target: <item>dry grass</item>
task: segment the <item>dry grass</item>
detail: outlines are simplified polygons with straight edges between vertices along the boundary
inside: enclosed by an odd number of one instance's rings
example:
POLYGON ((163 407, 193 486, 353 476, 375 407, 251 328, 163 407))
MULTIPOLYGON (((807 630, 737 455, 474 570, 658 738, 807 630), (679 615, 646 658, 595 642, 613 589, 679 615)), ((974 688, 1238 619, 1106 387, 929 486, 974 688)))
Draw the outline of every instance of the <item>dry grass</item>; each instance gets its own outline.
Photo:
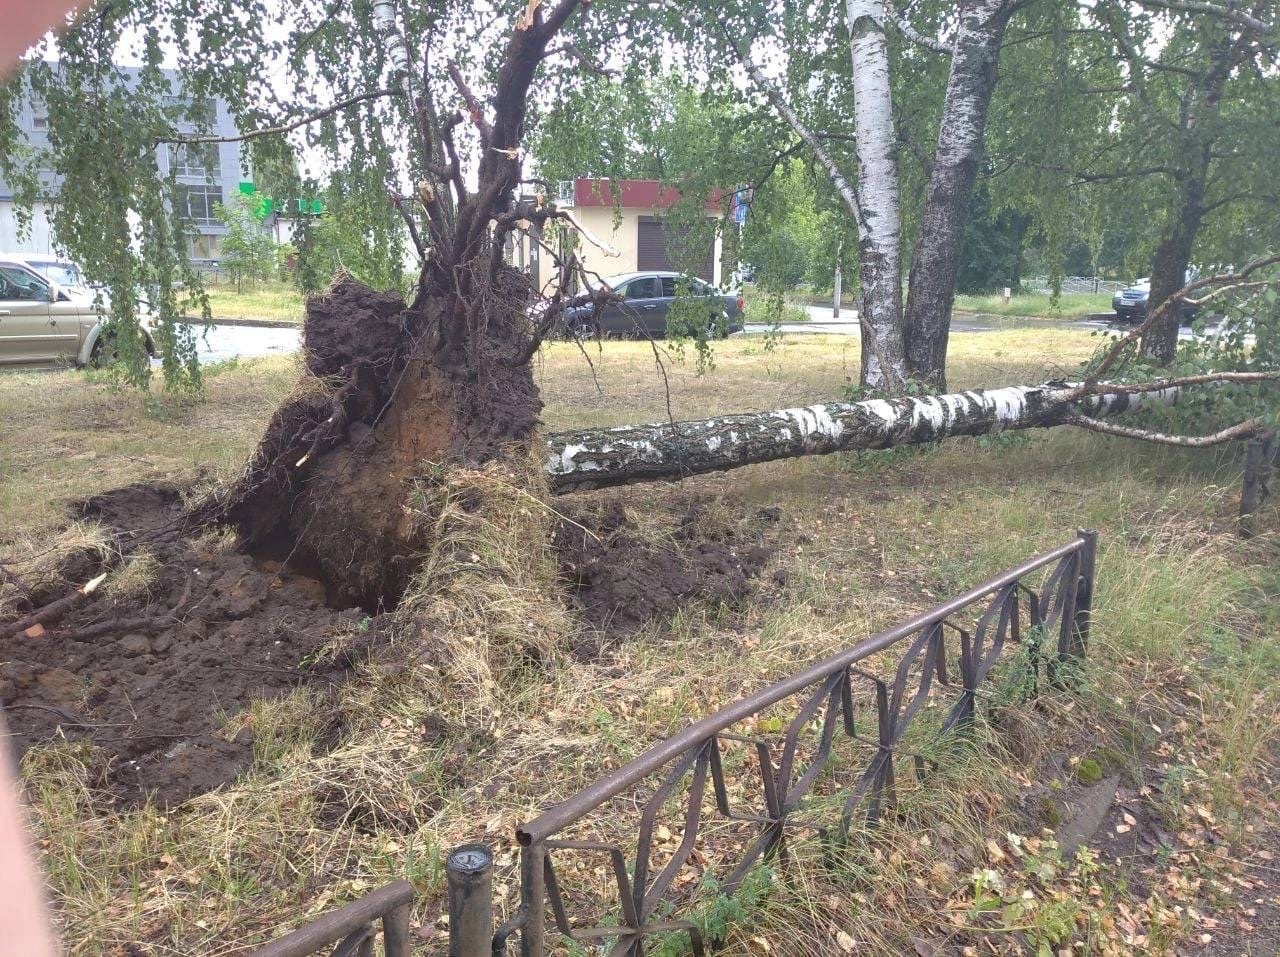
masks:
POLYGON ((269 413, 297 380, 297 366, 291 358, 236 363, 234 367, 208 370, 206 402, 194 402, 158 394, 144 398, 132 392, 116 391, 87 373, 72 371, 28 372, 0 374, 0 528, 31 531, 57 522, 67 501, 140 480, 190 480, 200 474, 226 475, 236 471, 256 441, 269 413))
MULTIPOLYGON (((903 771, 900 816, 832 864, 801 843, 789 882, 757 874, 743 902, 724 902, 693 868, 679 880, 705 922, 728 922, 729 952, 805 954, 844 952, 844 934, 864 953, 909 953, 911 936, 936 937, 972 893, 973 872, 993 867, 988 842, 1027 824, 1017 813, 1042 765, 1106 745, 1135 760, 1152 747, 1151 724, 1172 733, 1176 713, 1201 743, 1192 754, 1221 815, 1248 821, 1250 787, 1275 740, 1280 652, 1259 638, 1280 627, 1272 597, 1279 588, 1275 513, 1248 546, 1228 532, 1238 465, 1231 457, 1146 449, 1093 435, 1063 432, 951 443, 939 448, 773 463, 671 487, 641 486, 621 493, 655 538, 685 494, 730 492, 750 503, 781 505, 790 534, 775 562, 790 580, 737 610, 693 607, 586 662, 565 653, 578 634, 550 585, 555 562, 544 546, 548 517, 525 474, 424 472, 418 511, 438 542, 410 596, 392 650, 341 690, 335 706, 344 731, 318 748, 329 717, 306 689, 227 718, 227 734, 247 725, 255 731, 255 768, 232 786, 171 811, 108 812, 95 801, 87 749, 69 744, 33 750, 23 768, 66 943, 73 954, 102 954, 139 941, 145 954, 233 953, 395 877, 409 876, 423 896, 415 917, 426 952, 440 952, 441 849, 479 839, 498 848, 497 897, 509 909, 515 885, 514 827, 551 801, 566 797, 691 720, 1089 526, 1101 530, 1100 589, 1087 693, 1049 697, 1036 709, 1011 707, 967 749, 949 752, 928 788, 903 771)), ((234 469, 295 371, 277 360, 246 364, 211 379, 208 403, 153 411, 68 373, 0 378, 0 420, 13 429, 0 448, 6 475, 0 521, 31 536, 56 519, 59 501, 140 477, 191 478, 200 466, 234 469), (55 454, 73 440, 96 453, 94 473, 65 467, 55 454), (23 390, 39 391, 38 410, 20 408, 23 390)), ((765 353, 756 339, 719 346, 715 373, 699 377, 690 366, 669 365, 672 405, 677 417, 805 403, 835 397, 857 368, 846 340, 803 337, 765 353)), ((562 344, 548 350, 539 369, 549 427, 666 418, 665 397, 646 345, 612 342, 594 357, 603 395, 596 392, 588 368, 562 344)), ((1071 369, 1092 345, 1081 333, 1023 331, 953 338, 953 382, 957 387, 1039 380, 1071 369)), ((1062 874, 1026 919, 1048 923, 1075 905, 1102 919, 1114 910, 1112 883, 1096 900, 1078 876, 1062 874)), ((630 842, 637 806, 615 801, 580 832, 630 842)), ((827 796, 866 754, 855 747, 842 753, 818 792, 827 796)), ((703 838, 706 855, 728 854, 741 835, 719 825, 703 838)), ((564 875, 586 891, 601 888, 597 860, 564 875)), ((773 735, 782 709, 754 727, 773 735)), ((744 781, 752 768, 744 752, 734 758, 744 781)))
POLYGON ((8 615, 15 609, 15 603, 24 597, 17 584, 34 593, 50 593, 68 585, 80 585, 84 582, 66 582, 62 573, 65 563, 74 556, 83 555, 106 563, 115 553, 115 543, 107 530, 97 523, 88 521, 72 521, 50 535, 38 524, 28 528, 10 526, 13 534, 3 542, 0 562, 9 574, 0 577, 0 615, 8 615))

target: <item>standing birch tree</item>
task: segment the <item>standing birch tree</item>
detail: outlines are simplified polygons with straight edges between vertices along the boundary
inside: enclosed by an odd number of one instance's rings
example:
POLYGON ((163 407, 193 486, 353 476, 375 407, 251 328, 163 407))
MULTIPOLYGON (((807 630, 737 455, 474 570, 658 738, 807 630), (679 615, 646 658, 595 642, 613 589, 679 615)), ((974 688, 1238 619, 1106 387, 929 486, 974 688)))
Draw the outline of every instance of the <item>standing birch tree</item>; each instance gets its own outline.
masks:
POLYGON ((882 0, 846 0, 842 11, 848 38, 849 113, 828 116, 830 128, 824 132, 810 122, 727 32, 721 33, 752 82, 811 152, 818 165, 826 171, 857 226, 863 347, 863 386, 896 394, 912 382, 934 389, 946 389, 945 365, 949 326, 970 203, 981 163, 988 110, 997 84, 999 51, 1010 19, 1028 0, 966 0, 937 20, 935 37, 928 35, 882 0), (927 181, 904 310, 902 284, 903 219, 898 151, 904 137, 897 125, 888 29, 892 25, 912 45, 950 60, 935 148, 926 151, 927 181), (850 180, 831 150, 831 142, 850 141, 858 174, 850 180))

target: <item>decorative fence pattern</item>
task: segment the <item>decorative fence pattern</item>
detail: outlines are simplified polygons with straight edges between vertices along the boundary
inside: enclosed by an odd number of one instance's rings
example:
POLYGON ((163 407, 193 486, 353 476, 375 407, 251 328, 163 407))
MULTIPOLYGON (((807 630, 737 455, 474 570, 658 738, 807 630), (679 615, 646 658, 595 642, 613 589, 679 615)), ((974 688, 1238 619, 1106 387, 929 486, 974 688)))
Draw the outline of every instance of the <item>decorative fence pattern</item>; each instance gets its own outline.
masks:
POLYGON ((703 719, 521 827, 521 903, 517 913, 493 936, 492 952, 501 953, 508 937, 518 931, 523 957, 541 957, 546 950, 548 902, 559 934, 582 943, 616 939, 613 955, 638 955, 647 936, 685 931, 696 955, 707 947, 696 924, 688 920, 654 919, 674 880, 693 852, 704 818, 703 798, 709 782, 716 811, 725 819, 753 824, 759 832, 720 884, 723 893, 732 893, 757 862, 784 853, 792 820, 825 767, 838 733, 869 745, 874 753, 846 795, 835 838, 846 838, 858 815, 873 824, 894 800, 895 764, 907 731, 937 686, 952 691, 956 698, 942 724, 942 734, 961 729, 973 722, 976 696, 1006 645, 1022 641, 1024 622, 1039 635, 1056 636, 1056 646, 1046 658, 1050 681, 1062 682, 1064 665, 1083 656, 1087 646, 1097 534, 1082 531, 1073 542, 1035 557, 956 598, 854 646, 703 719), (556 864, 570 853, 605 857, 617 884, 619 912, 607 915, 618 922, 574 927, 556 864), (643 807, 632 863, 617 844, 558 838, 562 832, 651 775, 663 775, 643 807), (736 742, 756 751, 764 806, 740 810, 730 802, 724 766, 724 743, 736 742), (679 785, 687 779, 682 837, 664 867, 651 875, 651 857, 657 815, 679 785), (768 740, 730 733, 728 729, 797 694, 805 696, 782 736, 779 760, 768 740), (889 681, 857 667, 858 663, 896 646, 906 646, 889 681), (857 691, 865 687, 874 703, 874 739, 861 735, 857 691), (805 768, 797 758, 802 731, 815 721, 820 731, 805 768), (972 629, 956 622, 956 616, 975 605, 983 607, 972 629), (1037 591, 1022 580, 1042 569, 1050 570, 1037 591), (950 674, 949 659, 959 660, 958 675, 950 674))
MULTIPOLYGON (((748 836, 719 866, 718 893, 732 894, 759 863, 777 858, 785 863, 788 845, 797 831, 810 831, 837 845, 857 826, 874 824, 895 801, 895 769, 900 756, 912 757, 918 775, 937 765, 907 738, 924 709, 936 710, 945 694, 949 706, 940 714, 934 740, 967 729, 974 721, 978 694, 1007 646, 1022 644, 1033 681, 1045 670, 1048 681, 1063 686, 1087 649, 1095 571, 1097 533, 1081 531, 1072 542, 1034 557, 959 596, 838 653, 702 719, 520 827, 520 904, 510 919, 493 931, 490 881, 492 854, 480 844, 457 849, 445 863, 450 885, 450 955, 465 957, 506 954, 509 939, 518 934, 521 957, 544 957, 550 932, 594 948, 609 943, 613 957, 639 957, 647 939, 681 932, 699 957, 715 942, 704 940, 697 922, 676 913, 689 895, 672 891, 713 819, 745 829, 748 836), (631 854, 619 843, 566 836, 607 806, 615 828, 624 808, 638 805, 639 819, 631 854), (564 878, 573 859, 589 861, 611 887, 612 902, 575 922, 569 914, 602 903, 602 897, 567 885, 564 878), (832 771, 824 797, 841 810, 832 827, 802 818, 807 798, 814 798, 824 771, 832 771), (869 752, 866 762, 850 770, 833 767, 833 748, 841 738, 869 752), (889 650, 902 650, 888 678, 858 665, 889 650), (759 796, 742 802, 735 772, 755 771, 759 796), (754 718, 759 730, 781 734, 777 742, 730 730, 754 718), (783 705, 791 720, 760 722, 759 716, 783 705), (658 866, 653 858, 661 836, 666 862, 658 866), (655 776, 653 791, 641 794, 635 788, 655 776), (674 829, 659 820, 675 814, 674 829), (1038 589, 1027 583, 1040 573, 1038 589)), ((399 887, 397 883, 260 950, 259 957, 300 957, 353 931, 368 928, 381 911, 368 901, 399 887), (360 915, 340 916, 366 904, 360 915), (311 932, 328 921, 329 931, 311 932)), ((387 957, 401 957, 393 945, 404 937, 387 930, 387 957)), ((336 953, 372 954, 372 939, 366 934, 369 950, 341 949, 336 953)))
MULTIPOLYGON (((1079 276, 1063 277, 1061 290, 1063 294, 1106 293, 1114 293, 1129 287, 1132 283, 1122 281, 1104 280, 1095 277, 1079 276)), ((1035 292, 1051 292, 1051 285, 1047 277, 1022 279, 1023 288, 1035 292)))

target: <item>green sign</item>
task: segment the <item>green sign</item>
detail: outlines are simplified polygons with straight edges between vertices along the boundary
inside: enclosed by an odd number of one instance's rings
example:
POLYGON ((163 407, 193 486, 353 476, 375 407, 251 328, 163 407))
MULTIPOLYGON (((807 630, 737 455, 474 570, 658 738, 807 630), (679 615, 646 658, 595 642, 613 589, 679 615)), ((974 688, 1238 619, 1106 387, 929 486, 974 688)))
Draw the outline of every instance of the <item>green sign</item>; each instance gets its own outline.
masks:
MULTIPOLYGON (((255 200, 251 205, 251 211, 257 219, 262 220, 278 211, 282 213, 289 204, 280 202, 270 197, 260 195, 255 184, 247 181, 239 183, 239 193, 255 200)), ((296 199, 293 204, 299 216, 322 216, 325 211, 323 199, 296 199)))

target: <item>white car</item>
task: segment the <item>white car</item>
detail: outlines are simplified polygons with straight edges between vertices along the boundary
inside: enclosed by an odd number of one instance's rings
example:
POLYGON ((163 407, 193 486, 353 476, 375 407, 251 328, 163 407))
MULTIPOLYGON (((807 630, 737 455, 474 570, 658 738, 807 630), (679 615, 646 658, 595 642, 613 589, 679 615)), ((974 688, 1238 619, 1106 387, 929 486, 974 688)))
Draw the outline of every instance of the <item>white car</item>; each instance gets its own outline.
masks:
MULTIPOLYGON (((107 317, 105 299, 85 282, 82 273, 74 263, 56 257, 27 254, 0 254, 0 365, 26 365, 68 362, 81 366, 102 362, 114 355, 109 336, 104 337, 103 330, 107 317)), ((148 353, 154 355, 155 347, 149 328, 149 317, 144 315, 142 324, 148 353)))

